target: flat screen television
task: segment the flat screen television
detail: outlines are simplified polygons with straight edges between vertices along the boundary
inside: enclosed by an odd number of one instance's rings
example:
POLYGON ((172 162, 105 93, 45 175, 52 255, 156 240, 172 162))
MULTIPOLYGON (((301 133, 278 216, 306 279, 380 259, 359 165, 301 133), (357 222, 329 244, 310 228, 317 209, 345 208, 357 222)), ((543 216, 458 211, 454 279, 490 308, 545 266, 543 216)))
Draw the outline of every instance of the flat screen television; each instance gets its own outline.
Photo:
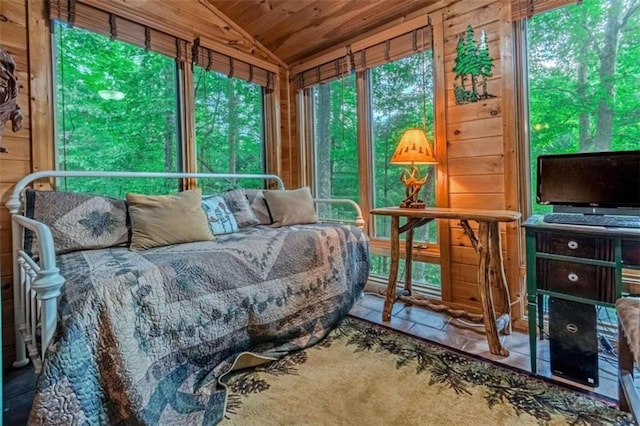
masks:
POLYGON ((544 155, 537 157, 537 203, 545 205, 553 205, 555 212, 594 214, 640 215, 640 150, 629 151, 544 155))

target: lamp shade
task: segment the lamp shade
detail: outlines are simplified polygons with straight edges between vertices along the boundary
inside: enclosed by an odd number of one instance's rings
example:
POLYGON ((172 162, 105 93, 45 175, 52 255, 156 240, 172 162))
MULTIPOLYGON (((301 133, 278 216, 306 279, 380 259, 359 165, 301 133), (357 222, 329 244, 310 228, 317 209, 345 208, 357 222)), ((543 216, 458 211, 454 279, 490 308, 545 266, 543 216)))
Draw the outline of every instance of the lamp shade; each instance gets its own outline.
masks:
POLYGON ((405 131, 390 161, 391 164, 437 164, 437 160, 424 131, 420 129, 410 129, 405 131))

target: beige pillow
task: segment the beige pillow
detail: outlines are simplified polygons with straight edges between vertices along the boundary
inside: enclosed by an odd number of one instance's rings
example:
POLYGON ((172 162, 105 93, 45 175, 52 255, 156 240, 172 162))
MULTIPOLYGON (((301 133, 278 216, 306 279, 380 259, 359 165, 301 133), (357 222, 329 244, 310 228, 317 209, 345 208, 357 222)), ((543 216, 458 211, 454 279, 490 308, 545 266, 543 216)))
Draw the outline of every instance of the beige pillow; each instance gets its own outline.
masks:
POLYGON ((313 223, 317 223, 318 220, 310 190, 307 186, 296 190, 265 190, 264 195, 273 220, 272 227, 280 227, 286 225, 313 223))
POLYGON ((188 242, 213 240, 214 237, 209 227, 207 217, 201 206, 201 188, 195 190, 185 191, 172 195, 143 195, 130 193, 126 195, 132 229, 131 250, 142 250, 150 248, 188 242))

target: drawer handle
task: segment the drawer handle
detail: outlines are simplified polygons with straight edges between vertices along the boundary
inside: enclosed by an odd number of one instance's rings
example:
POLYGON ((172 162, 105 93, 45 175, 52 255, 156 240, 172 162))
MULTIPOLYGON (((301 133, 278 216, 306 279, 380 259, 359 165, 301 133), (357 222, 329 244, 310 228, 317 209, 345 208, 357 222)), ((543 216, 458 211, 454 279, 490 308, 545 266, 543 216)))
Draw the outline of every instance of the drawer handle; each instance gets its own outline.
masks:
POLYGON ((568 247, 573 250, 577 249, 578 247, 578 243, 576 241, 572 240, 568 242, 568 247))
POLYGON ((569 273, 568 277, 569 281, 573 282, 577 282, 579 278, 577 274, 573 273, 569 273))

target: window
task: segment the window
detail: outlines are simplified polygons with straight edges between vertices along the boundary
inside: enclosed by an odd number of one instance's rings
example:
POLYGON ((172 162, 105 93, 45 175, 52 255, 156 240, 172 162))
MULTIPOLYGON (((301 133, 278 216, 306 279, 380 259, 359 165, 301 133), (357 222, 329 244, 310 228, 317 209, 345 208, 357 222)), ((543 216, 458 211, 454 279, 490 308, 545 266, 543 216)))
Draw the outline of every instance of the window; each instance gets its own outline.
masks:
MULTIPOLYGON (((260 85, 225 76, 215 71, 208 71, 198 66, 194 66, 195 98, 196 154, 198 172, 207 173, 264 173, 265 167, 264 154, 263 108, 263 91, 260 85)), ((227 189, 235 182, 206 181, 200 182, 204 192, 215 192, 227 189)), ((263 185, 262 179, 255 182, 243 180, 237 185, 259 187, 263 185)))
MULTIPOLYGON (((389 164, 390 159, 404 131, 413 128, 425 128, 433 145, 433 81, 431 43, 431 30, 429 26, 416 29, 297 73, 295 77, 296 86, 300 90, 299 105, 304 111, 301 121, 305 127, 301 136, 309 141, 307 146, 313 169, 312 181, 317 198, 349 198, 359 203, 366 216, 370 208, 399 205, 405 197, 405 187, 400 180, 402 167, 389 164)), ((438 287, 441 283, 436 222, 415 230, 414 240, 419 249, 414 250, 413 274, 416 291, 428 284, 438 287)), ((369 227, 375 237, 372 241, 372 277, 387 278, 389 273, 390 219, 371 215, 377 221, 369 227)), ((418 166, 422 174, 430 173, 428 184, 420 191, 420 196, 429 206, 436 206, 434 166, 418 166)), ((319 211, 321 216, 344 219, 348 213, 335 207, 319 211)))
MULTIPOLYGON (((314 169, 315 174, 314 179, 316 198, 344 198, 359 202, 359 178, 357 144, 357 124, 355 74, 318 85, 313 88, 315 158, 314 169)), ((350 207, 338 205, 320 205, 318 213, 321 218, 343 219, 349 217, 352 211, 350 207)))
MULTIPOLYGON (((637 149, 640 138, 640 99, 638 89, 640 43, 638 43, 637 30, 640 25, 640 11, 637 0, 584 0, 581 4, 568 6, 533 16, 527 20, 527 47, 529 99, 530 198, 535 200, 536 186, 536 160, 539 155, 583 152, 616 151, 637 149)), ((605 334, 615 333, 615 311, 611 308, 599 307, 599 330, 605 334)), ((623 287, 637 285, 637 271, 623 270, 623 287)), ((535 201, 531 202, 533 213, 542 214, 551 211, 551 206, 536 205, 535 201)))
MULTIPOLYGON (((402 172, 402 167, 390 164, 390 160, 404 131, 413 127, 425 128, 429 140, 433 145, 433 80, 431 51, 427 51, 372 68, 370 74, 372 99, 371 116, 373 140, 374 207, 396 206, 405 198, 405 188, 398 178, 402 172)), ((418 289, 423 285, 440 285, 439 265, 433 265, 413 260, 412 278, 418 289)), ((425 248, 431 243, 437 243, 437 221, 432 221, 427 225, 417 228, 414 232, 414 243, 420 247, 425 248)), ((427 206, 436 206, 434 166, 418 166, 422 175, 429 174, 427 185, 421 189, 420 196, 427 206)), ((390 261, 389 256, 373 256, 372 274, 388 278, 390 261)), ((390 235, 390 216, 375 216, 375 237, 388 239, 390 235)))
MULTIPOLYGON (((179 170, 180 160, 178 152, 179 122, 177 107, 177 67, 174 59, 106 36, 62 23, 56 22, 55 27, 56 136, 57 162, 59 170, 92 170, 166 172, 179 170)), ((144 191, 169 192, 176 191, 177 183, 157 180, 127 184, 120 182, 104 189, 104 181, 99 179, 68 179, 62 183, 62 189, 88 192, 99 191, 107 195, 120 196, 127 192, 143 191, 138 185, 144 185, 144 191)))
MULTIPOLYGON (((433 87, 432 60, 429 52, 424 52, 376 67, 371 69, 372 114, 374 171, 375 207, 397 206, 405 197, 405 187, 399 179, 403 167, 390 164, 390 160, 404 131, 413 127, 426 128, 428 138, 433 145, 433 87)), ((420 196, 427 206, 435 206, 435 179, 434 166, 417 166, 423 176, 429 174, 427 185, 421 189, 420 196)), ((417 228, 414 237, 415 241, 437 241, 435 221, 428 226, 417 228)), ((376 216, 375 237, 390 238, 390 218, 386 216, 376 216)))
MULTIPOLYGON (((536 175, 536 160, 539 155, 561 153, 612 151, 637 149, 640 138, 640 100, 638 86, 640 45, 636 31, 640 24, 640 11, 636 1, 616 0, 584 0, 581 5, 572 5, 534 16, 527 21, 530 124, 531 182, 530 197, 535 201, 536 175)), ((533 204, 534 213, 550 212, 550 207, 533 204)))

